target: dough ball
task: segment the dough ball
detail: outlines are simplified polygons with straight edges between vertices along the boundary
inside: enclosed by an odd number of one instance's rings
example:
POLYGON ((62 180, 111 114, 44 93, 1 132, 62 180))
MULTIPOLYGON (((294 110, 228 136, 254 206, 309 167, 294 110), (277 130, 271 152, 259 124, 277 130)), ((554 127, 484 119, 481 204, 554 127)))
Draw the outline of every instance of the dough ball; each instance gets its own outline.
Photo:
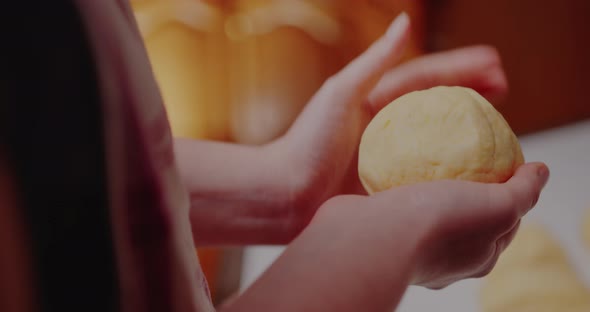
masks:
POLYGON ((370 123, 361 138, 358 167, 360 180, 369 194, 389 189, 395 186, 442 179, 456 179, 490 183, 503 182, 511 178, 517 167, 525 161, 517 138, 501 114, 484 98, 472 89, 461 87, 451 87, 441 86, 425 90, 412 92, 400 97, 381 110, 370 123))
POLYGON ((481 300, 483 312, 498 312, 509 311, 513 312, 554 311, 574 312, 583 311, 590 311, 590 293, 574 269, 564 249, 545 227, 537 224, 529 224, 523 226, 517 234, 514 240, 501 256, 493 271, 485 279, 482 287, 481 300))

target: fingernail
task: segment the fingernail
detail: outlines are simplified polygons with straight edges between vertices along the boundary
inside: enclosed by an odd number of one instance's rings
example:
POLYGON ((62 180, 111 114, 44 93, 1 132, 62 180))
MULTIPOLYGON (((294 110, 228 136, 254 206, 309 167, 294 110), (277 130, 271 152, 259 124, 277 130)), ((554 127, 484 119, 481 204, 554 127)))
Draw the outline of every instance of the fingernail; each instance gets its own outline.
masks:
POLYGON ((547 167, 545 166, 539 166, 539 168, 537 170, 537 174, 540 179, 541 179, 543 188, 545 186, 548 180, 549 176, 549 171, 547 167))
POLYGON ((391 38, 393 38, 399 36, 405 29, 408 26, 409 22, 409 17, 407 13, 406 12, 402 12, 392 23, 389 27, 386 33, 386 37, 391 38))

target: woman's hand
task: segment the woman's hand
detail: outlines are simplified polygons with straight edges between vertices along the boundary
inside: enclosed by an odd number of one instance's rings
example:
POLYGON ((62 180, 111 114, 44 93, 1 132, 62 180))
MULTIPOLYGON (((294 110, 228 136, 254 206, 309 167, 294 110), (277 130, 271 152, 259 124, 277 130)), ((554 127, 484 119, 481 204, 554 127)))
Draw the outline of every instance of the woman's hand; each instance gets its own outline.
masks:
POLYGON ((440 181, 399 187, 370 196, 354 195, 335 196, 320 207, 310 224, 293 242, 272 266, 241 296, 227 306, 224 312, 247 311, 392 311, 399 302, 408 284, 420 285, 431 288, 440 288, 462 279, 483 276, 489 272, 516 232, 520 219, 534 206, 549 175, 548 169, 543 163, 524 164, 509 181, 499 184, 488 184, 460 181, 440 181))
POLYGON ((301 217, 303 226, 309 220, 321 203, 330 197, 339 194, 365 194, 358 177, 357 166, 357 154, 361 135, 371 118, 382 108, 396 98, 406 93, 439 85, 459 85, 473 88, 489 98, 493 98, 503 95, 508 88, 498 55, 493 48, 478 46, 424 56, 395 67, 402 56, 410 30, 410 22, 406 14, 401 14, 384 36, 378 40, 364 53, 326 82, 312 99, 286 135, 269 146, 277 152, 268 154, 283 155, 279 158, 289 169, 286 174, 290 179, 295 199, 294 208, 299 210, 293 214, 301 217))
POLYGON ((486 184, 458 181, 443 181, 419 184, 397 188, 388 192, 378 193, 373 200, 380 201, 385 207, 389 201, 390 206, 398 205, 400 197, 403 209, 412 209, 427 226, 426 235, 417 258, 418 262, 412 283, 436 289, 441 288, 461 279, 485 276, 492 270, 500 254, 509 244, 516 233, 521 219, 536 203, 549 177, 549 169, 543 163, 530 163, 521 166, 510 180, 502 184, 486 184))
POLYGON ((473 47, 424 56, 395 67, 402 55, 410 30, 410 23, 407 15, 400 15, 384 36, 377 41, 364 53, 327 81, 311 100, 289 131, 276 141, 262 147, 178 139, 175 143, 176 156, 184 182, 191 195, 191 217, 195 239, 198 244, 263 244, 288 243, 306 226, 320 205, 330 197, 340 194, 365 194, 359 182, 357 168, 357 151, 361 135, 371 118, 383 107, 402 94, 439 85, 460 85, 470 87, 489 97, 501 96, 506 90, 506 82, 497 53, 489 47, 473 47))

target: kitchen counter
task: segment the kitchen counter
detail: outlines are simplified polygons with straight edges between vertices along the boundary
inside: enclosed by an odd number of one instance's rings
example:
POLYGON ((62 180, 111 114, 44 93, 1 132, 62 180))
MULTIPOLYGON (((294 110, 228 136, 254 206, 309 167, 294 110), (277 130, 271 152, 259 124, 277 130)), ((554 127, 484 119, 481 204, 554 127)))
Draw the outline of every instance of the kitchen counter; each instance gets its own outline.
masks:
MULTIPOLYGON (((520 141, 527 161, 544 161, 551 169, 551 178, 536 207, 522 220, 525 224, 532 221, 546 225, 567 250, 573 265, 590 288, 590 250, 585 248, 581 235, 581 217, 590 207, 590 120, 521 137, 520 141)), ((473 279, 456 283, 442 290, 434 291, 418 287, 410 287, 397 311, 403 312, 416 311, 435 311, 472 312, 481 310, 478 298, 481 279, 473 279)), ((252 283, 282 252, 283 247, 256 246, 247 248, 245 252, 241 285, 243 289, 252 283)))

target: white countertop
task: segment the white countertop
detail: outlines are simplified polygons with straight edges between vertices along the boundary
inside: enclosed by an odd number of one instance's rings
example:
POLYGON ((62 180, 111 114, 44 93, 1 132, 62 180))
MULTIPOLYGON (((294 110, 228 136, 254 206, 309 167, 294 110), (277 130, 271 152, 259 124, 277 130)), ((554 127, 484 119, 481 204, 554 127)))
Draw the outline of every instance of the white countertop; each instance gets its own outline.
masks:
MULTIPOLYGON (((531 220, 547 225, 561 242, 568 252, 575 267, 590 287, 590 251, 584 247, 580 232, 581 215, 590 208, 590 120, 583 122, 519 138, 527 161, 542 161, 548 164, 551 171, 551 178, 535 209, 525 218, 524 222, 531 220)), ((409 288, 397 312, 433 311, 474 312, 480 311, 478 299, 478 288, 481 280, 467 280, 455 284, 442 290, 436 291, 415 287, 409 288)), ((247 248, 245 252, 241 287, 246 288, 282 253, 283 247, 256 246, 247 248)))

